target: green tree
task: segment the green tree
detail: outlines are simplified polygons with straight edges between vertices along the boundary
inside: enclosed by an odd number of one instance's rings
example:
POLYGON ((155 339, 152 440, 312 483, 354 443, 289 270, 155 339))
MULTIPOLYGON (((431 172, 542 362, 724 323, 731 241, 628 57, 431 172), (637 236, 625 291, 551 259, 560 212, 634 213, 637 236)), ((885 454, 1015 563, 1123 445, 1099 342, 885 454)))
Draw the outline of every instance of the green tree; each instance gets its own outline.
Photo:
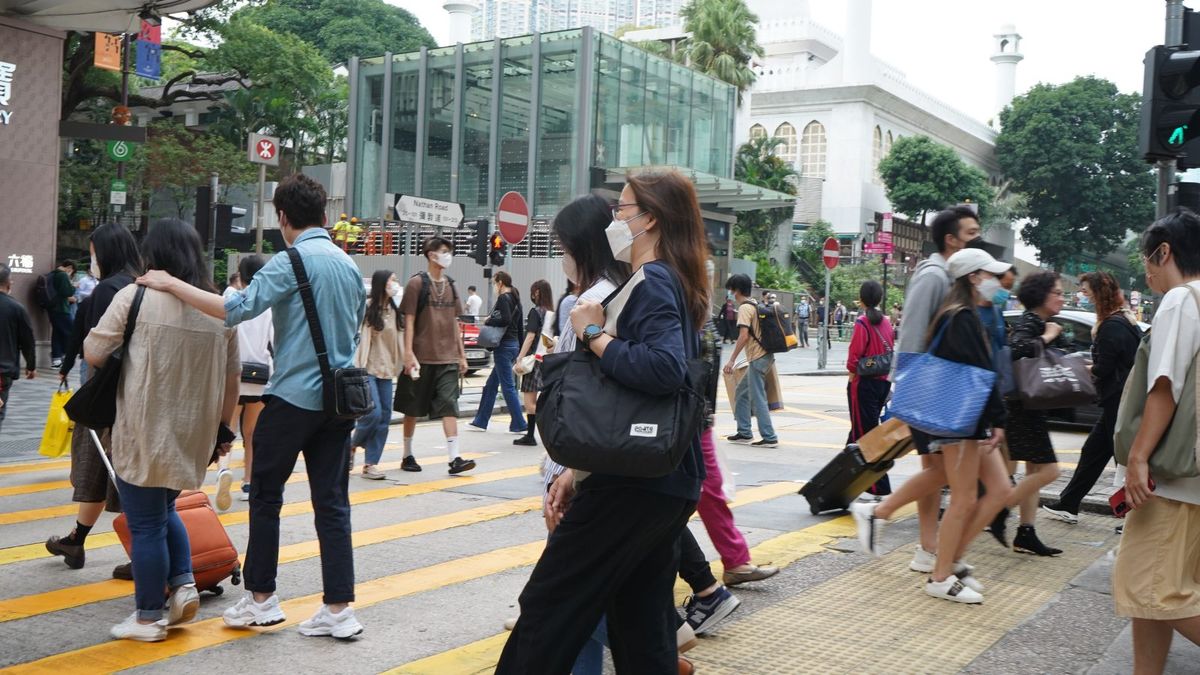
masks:
POLYGON ((146 162, 151 169, 145 172, 146 186, 153 190, 165 190, 173 196, 180 219, 192 210, 195 189, 208 183, 211 172, 219 173, 222 187, 252 182, 257 171, 241 149, 212 134, 196 134, 177 124, 163 122, 151 126, 146 151, 146 162))
POLYGON ((968 200, 979 205, 981 217, 985 217, 992 200, 992 190, 984 173, 978 169, 965 164, 953 150, 925 136, 906 136, 895 141, 890 152, 879 164, 878 170, 887 190, 887 197, 896 210, 924 222, 924 213, 968 200))
POLYGON ((353 56, 377 56, 389 52, 398 53, 415 51, 423 47, 435 47, 436 43, 428 32, 410 12, 379 0, 273 0, 261 6, 249 6, 234 13, 235 18, 247 18, 274 31, 295 36, 313 45, 329 63, 345 63, 353 56))
POLYGON ((677 58, 693 68, 737 87, 739 106, 743 95, 757 79, 750 63, 755 56, 761 58, 766 54, 757 39, 755 26, 759 19, 749 8, 744 0, 692 0, 680 10, 685 32, 690 34, 677 53, 677 58))
MULTIPOLYGON (((739 148, 735 161, 735 178, 739 181, 789 194, 796 194, 794 179, 799 175, 788 163, 775 154, 775 150, 784 142, 781 138, 754 138, 739 148)), ((734 237, 735 255, 739 257, 750 257, 761 253, 766 257, 775 244, 778 224, 789 216, 790 209, 771 209, 739 212, 734 237)))
POLYGON ((1002 170, 1012 178, 1014 189, 1028 196, 1028 214, 1032 221, 1020 232, 1025 242, 1038 248, 1042 262, 1059 267, 1082 249, 1101 256, 1118 248, 1129 230, 1141 230, 1154 217, 1154 182, 1150 171, 1137 151, 1140 94, 1121 94, 1112 82, 1094 77, 1081 77, 1062 85, 1038 84, 1001 113, 1001 131, 996 144, 996 156, 1002 170))

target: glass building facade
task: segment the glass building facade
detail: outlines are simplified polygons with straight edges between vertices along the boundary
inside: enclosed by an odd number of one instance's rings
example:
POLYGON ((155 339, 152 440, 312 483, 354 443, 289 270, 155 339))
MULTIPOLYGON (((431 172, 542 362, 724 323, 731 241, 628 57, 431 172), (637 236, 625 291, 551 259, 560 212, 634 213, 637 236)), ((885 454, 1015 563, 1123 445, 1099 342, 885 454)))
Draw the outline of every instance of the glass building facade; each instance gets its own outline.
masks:
POLYGON ((573 198, 605 184, 609 172, 644 166, 674 166, 725 180, 732 176, 736 90, 729 85, 588 28, 581 28, 351 61, 350 196, 355 213, 373 220, 385 212, 387 195, 406 194, 463 203, 466 218, 489 216, 500 196, 511 190, 525 194, 534 217, 548 218, 573 198))

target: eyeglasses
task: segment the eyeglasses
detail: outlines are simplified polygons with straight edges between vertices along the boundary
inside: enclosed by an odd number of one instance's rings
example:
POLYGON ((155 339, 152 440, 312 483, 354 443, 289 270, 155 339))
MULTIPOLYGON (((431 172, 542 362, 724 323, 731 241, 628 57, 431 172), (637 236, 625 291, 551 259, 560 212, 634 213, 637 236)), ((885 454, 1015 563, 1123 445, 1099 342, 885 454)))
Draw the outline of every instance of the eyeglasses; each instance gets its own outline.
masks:
MULTIPOLYGON (((639 205, 635 203, 618 203, 611 208, 611 214, 614 220, 622 220, 619 214, 621 210, 627 207, 636 207, 639 205)), ((627 222, 642 216, 646 212, 642 212, 630 218, 624 220, 627 222)))

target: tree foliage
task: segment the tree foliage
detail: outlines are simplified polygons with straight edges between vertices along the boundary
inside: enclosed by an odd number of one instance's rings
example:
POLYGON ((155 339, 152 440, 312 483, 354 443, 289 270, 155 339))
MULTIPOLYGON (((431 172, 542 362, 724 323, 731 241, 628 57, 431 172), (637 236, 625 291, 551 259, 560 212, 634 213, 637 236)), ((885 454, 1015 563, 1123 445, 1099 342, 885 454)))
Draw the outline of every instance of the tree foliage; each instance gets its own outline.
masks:
POLYGON ((986 217, 993 195, 985 174, 980 170, 965 164, 953 150, 925 136, 905 136, 895 141, 890 152, 879 164, 878 171, 887 189, 887 197, 897 211, 914 218, 925 212, 938 210, 968 200, 979 205, 981 216, 986 217))
POLYGON ((235 12, 234 17, 249 19, 278 33, 293 35, 312 45, 331 63, 345 63, 353 56, 377 56, 388 52, 399 53, 419 50, 421 46, 434 47, 437 45, 430 34, 410 12, 379 0, 273 0, 263 5, 246 7, 235 12))
MULTIPOLYGON (((798 176, 796 171, 776 154, 775 150, 783 143, 783 139, 762 137, 750 140, 739 148, 735 160, 735 179, 746 183, 789 194, 796 194, 795 180, 798 176)), ((765 260, 776 243, 777 225, 788 217, 791 209, 772 209, 739 212, 735 230, 734 243, 735 255, 739 257, 752 257, 761 253, 765 260)))
POLYGON ((753 57, 763 58, 765 52, 757 41, 756 28, 758 18, 750 9, 744 0, 692 0, 679 11, 684 23, 684 30, 691 35, 684 41, 677 55, 681 61, 698 70, 737 87, 739 105, 743 94, 757 79, 750 64, 753 57))
POLYGON ((1100 256, 1115 250, 1124 240, 1127 230, 1141 230, 1154 216, 1154 185, 1151 173, 1137 152, 1137 131, 1141 98, 1139 94, 1121 94, 1112 82, 1094 77, 1081 77, 1062 85, 1038 84, 1001 113, 1001 131, 996 144, 996 157, 1004 173, 1012 178, 1014 188, 1027 196, 1030 221, 1020 233, 1025 242, 1038 248, 1042 262, 1059 267, 1083 248, 1100 256))
POLYGON ((792 260, 797 261, 803 261, 811 268, 815 270, 821 269, 824 243, 827 239, 835 236, 832 226, 826 221, 818 220, 807 228, 804 232, 799 243, 792 248, 792 260))
POLYGON ((219 173, 222 187, 252 182, 257 172, 241 150, 215 135, 194 133, 179 125, 163 121, 150 127, 145 159, 153 170, 145 171, 146 186, 153 190, 166 190, 173 196, 181 218, 190 211, 195 189, 208 183, 211 172, 219 173))

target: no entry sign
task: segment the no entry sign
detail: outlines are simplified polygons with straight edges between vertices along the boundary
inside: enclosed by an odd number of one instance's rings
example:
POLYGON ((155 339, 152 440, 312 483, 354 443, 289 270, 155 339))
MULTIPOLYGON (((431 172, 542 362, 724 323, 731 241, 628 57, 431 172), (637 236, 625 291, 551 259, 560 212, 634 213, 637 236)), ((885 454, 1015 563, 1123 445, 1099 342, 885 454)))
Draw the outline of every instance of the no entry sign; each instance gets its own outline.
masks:
POLYGON ((513 245, 520 243, 526 235, 529 227, 529 207, 524 197, 519 192, 508 192, 501 199, 498 206, 496 218, 500 234, 508 244, 513 245))
POLYGON ((831 237, 826 239, 824 243, 822 256, 824 265, 831 270, 835 268, 838 264, 840 255, 840 246, 837 239, 831 237))

